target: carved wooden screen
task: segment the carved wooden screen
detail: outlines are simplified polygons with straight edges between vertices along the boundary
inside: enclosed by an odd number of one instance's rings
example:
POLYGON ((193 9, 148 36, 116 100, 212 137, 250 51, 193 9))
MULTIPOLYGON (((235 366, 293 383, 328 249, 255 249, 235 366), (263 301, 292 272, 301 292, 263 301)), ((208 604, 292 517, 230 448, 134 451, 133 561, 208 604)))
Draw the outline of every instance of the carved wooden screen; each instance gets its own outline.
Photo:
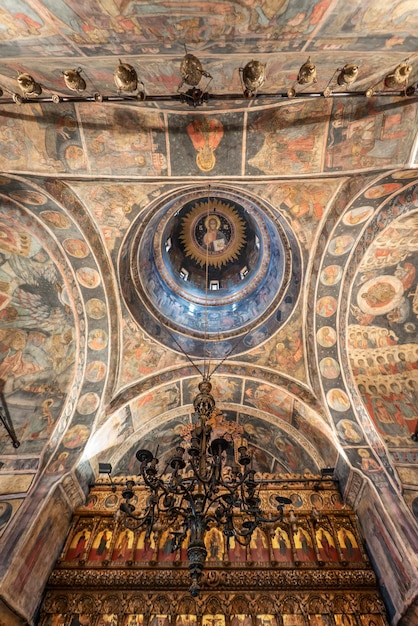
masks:
MULTIPOLYGON (((188 592, 187 539, 179 552, 171 552, 173 537, 169 529, 159 528, 146 540, 144 530, 133 531, 125 528, 117 515, 123 486, 119 485, 113 493, 109 485, 97 485, 91 491, 86 505, 77 511, 61 555, 50 577, 40 615, 39 626, 361 626, 387 626, 384 609, 378 592, 374 574, 362 544, 354 513, 342 503, 333 483, 304 479, 261 491, 263 509, 272 511, 273 496, 284 495, 292 500, 282 522, 257 528, 249 546, 243 547, 231 540, 228 547, 225 537, 215 526, 206 533, 207 558, 200 597, 194 599, 188 592)), ((146 494, 138 488, 135 493, 140 511, 146 494)))

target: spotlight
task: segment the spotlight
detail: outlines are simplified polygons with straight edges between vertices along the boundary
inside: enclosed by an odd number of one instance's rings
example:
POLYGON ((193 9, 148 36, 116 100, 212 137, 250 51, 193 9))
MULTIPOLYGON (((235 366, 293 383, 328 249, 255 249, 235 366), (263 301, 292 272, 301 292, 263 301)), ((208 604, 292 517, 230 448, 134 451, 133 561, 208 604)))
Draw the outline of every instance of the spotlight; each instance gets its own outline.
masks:
POLYGON ((114 81, 117 88, 120 92, 133 92, 137 90, 138 79, 136 71, 132 65, 126 63, 122 63, 119 59, 119 64, 116 68, 114 72, 114 81))
POLYGON ((338 76, 337 81, 338 85, 349 85, 353 83, 356 79, 358 75, 358 66, 353 64, 346 64, 342 69, 338 70, 340 72, 338 76))
POLYGON ((300 67, 297 78, 295 82, 291 87, 287 89, 287 97, 291 99, 296 96, 296 90, 295 88, 296 84, 306 86, 311 84, 317 82, 316 73, 316 66, 312 62, 310 57, 308 57, 308 60, 300 67))
POLYGON ((300 85, 307 85, 312 83, 317 82, 316 75, 316 67, 309 56, 308 59, 301 67, 298 74, 297 81, 300 85))
POLYGON ((254 96, 259 88, 265 83, 265 65, 256 60, 252 60, 243 68, 239 68, 242 82, 244 86, 244 95, 246 98, 250 98, 254 96))
POLYGON ((394 71, 385 76, 384 82, 385 86, 390 88, 394 88, 400 85, 406 84, 409 76, 412 70, 412 66, 406 61, 404 61, 397 66, 394 71))
POLYGON ((334 475, 335 469, 336 468, 321 468, 320 472, 322 477, 324 478, 327 477, 331 477, 334 475))
POLYGON ((112 492, 116 492, 116 485, 113 483, 111 475, 112 469, 112 465, 109 463, 99 463, 99 474, 107 474, 108 477, 111 484, 111 486, 112 492))
POLYGON ((110 476, 110 475, 112 471, 112 465, 109 463, 99 463, 99 473, 102 474, 106 474, 110 476))
POLYGON ((178 89, 180 89, 184 82, 185 83, 193 87, 198 85, 203 76, 212 79, 212 76, 208 72, 204 71, 202 65, 200 61, 197 57, 190 53, 186 53, 181 63, 180 70, 182 81, 178 89))
POLYGON ((77 69, 68 69, 63 72, 64 80, 66 85, 70 90, 80 92, 84 91, 86 88, 86 81, 82 78, 80 74, 82 70, 79 68, 77 69))
POLYGON ((32 96, 41 95, 42 91, 41 85, 34 80, 33 77, 26 73, 22 73, 17 77, 17 81, 22 92, 24 96, 32 96))

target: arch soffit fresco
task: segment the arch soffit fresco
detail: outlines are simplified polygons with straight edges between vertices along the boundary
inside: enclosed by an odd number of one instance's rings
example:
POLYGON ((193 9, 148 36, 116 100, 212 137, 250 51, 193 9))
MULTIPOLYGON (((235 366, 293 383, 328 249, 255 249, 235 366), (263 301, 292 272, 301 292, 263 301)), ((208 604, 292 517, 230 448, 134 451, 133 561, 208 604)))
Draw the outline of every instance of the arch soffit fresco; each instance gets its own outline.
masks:
MULTIPOLYGON (((238 442, 241 436, 247 439, 251 447, 266 451, 272 442, 262 441, 261 432, 269 438, 268 433, 279 432, 284 435, 286 442, 304 450, 312 461, 311 471, 319 472, 320 468, 335 465, 338 444, 330 429, 312 409, 277 387, 263 383, 267 395, 279 397, 290 413, 280 415, 268 411, 268 405, 264 410, 239 402, 221 400, 217 402, 217 408, 221 410, 229 425, 231 420, 238 425, 238 442)), ((97 454, 97 460, 110 462, 114 468, 119 466, 132 468, 130 474, 133 470, 132 460, 135 460, 135 450, 144 446, 154 448, 160 441, 162 431, 177 427, 176 435, 179 431, 178 423, 191 424, 193 408, 189 397, 182 403, 161 413, 159 404, 146 407, 147 394, 137 397, 108 417, 102 427, 97 430, 86 450, 85 455, 97 454), (118 440, 118 429, 122 423, 125 437, 118 440), (128 421, 131 426, 131 431, 125 427, 128 421)), ((156 395, 164 396, 187 385, 195 388, 199 379, 180 378, 154 391, 156 395)), ((213 378, 214 396, 217 400, 216 389, 219 384, 223 385, 222 379, 229 385, 232 379, 219 376, 213 378)), ((170 446, 175 446, 174 435, 172 433, 170 446)), ((298 469, 294 467, 285 471, 297 473, 298 469)), ((270 449, 269 456, 275 458, 270 449)))
MULTIPOLYGON (((79 201, 56 181, 32 181, 11 175, 0 177, 1 206, 0 217, 14 227, 23 228, 29 239, 38 238, 41 250, 48 254, 64 287, 60 289, 63 311, 72 316, 71 331, 75 347, 72 362, 73 374, 65 377, 63 389, 57 387, 55 397, 48 385, 59 373, 59 363, 55 369, 37 372, 37 376, 44 376, 48 389, 38 389, 18 375, 9 376, 4 391, 16 432, 19 436, 22 451, 27 446, 27 453, 33 456, 33 463, 28 472, 34 474, 30 486, 31 492, 42 479, 44 493, 75 465, 90 434, 91 423, 101 402, 102 393, 114 378, 109 359, 117 337, 107 312, 109 301, 115 301, 103 268, 107 266, 100 242, 79 201), (42 447, 31 453, 32 430, 35 421, 39 421, 48 436, 42 447), (36 407, 27 429, 21 421, 20 412, 13 410, 13 401, 36 407), (106 338, 98 351, 92 348, 97 333, 106 338), (9 393, 7 388, 17 383, 17 391, 9 393), (92 238, 95 245, 94 255, 91 249, 92 238), (19 399, 15 396, 23 393, 27 397, 19 399), (55 195, 60 195, 60 201, 56 200, 55 195)), ((26 300, 27 310, 39 321, 33 326, 23 319, 21 331, 25 336, 26 344, 23 350, 29 351, 39 349, 35 342, 50 335, 58 337, 65 329, 61 323, 54 324, 54 315, 59 313, 58 305, 48 311, 48 304, 58 286, 51 271, 44 277, 32 266, 33 280, 30 268, 20 276, 16 275, 16 282, 30 300, 26 300)), ((26 264, 35 263, 29 257, 26 264)))
MULTIPOLYGON (((342 365, 332 378, 323 374, 318 366, 319 385, 324 402, 344 451, 344 457, 351 466, 370 478, 371 472, 367 470, 373 467, 381 475, 372 481, 378 490, 386 484, 390 489, 397 491, 401 489, 399 476, 394 469, 396 457, 388 448, 383 436, 378 431, 360 395, 350 363, 349 324, 350 312, 358 302, 352 300, 354 282, 360 266, 377 237, 395 221, 417 210, 418 206, 417 188, 418 172, 412 170, 380 175, 349 203, 330 234, 318 269, 312 334, 315 344, 316 361, 319 365, 324 359, 334 359, 342 365), (346 430, 341 425, 342 421, 346 422, 346 430)), ((360 310, 360 325, 366 330, 373 318, 360 310)), ((411 449, 412 441, 408 440, 403 444, 411 449)), ((373 272, 367 278, 373 279, 373 272)))

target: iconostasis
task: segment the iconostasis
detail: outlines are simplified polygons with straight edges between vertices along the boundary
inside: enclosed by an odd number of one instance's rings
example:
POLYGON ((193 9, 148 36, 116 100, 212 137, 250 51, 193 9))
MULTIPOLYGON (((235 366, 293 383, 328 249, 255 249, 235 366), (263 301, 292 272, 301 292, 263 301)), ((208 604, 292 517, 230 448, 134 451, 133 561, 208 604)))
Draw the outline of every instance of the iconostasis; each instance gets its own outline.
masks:
MULTIPOLYGON (((148 538, 145 528, 126 528, 118 510, 122 501, 123 479, 118 477, 113 485, 98 482, 91 490, 86 505, 76 511, 69 534, 49 581, 40 613, 39 626, 287 626, 387 626, 385 612, 377 587, 376 579, 358 531, 355 515, 350 507, 343 503, 334 482, 314 475, 302 478, 295 475, 293 479, 281 481, 279 486, 264 488, 260 493, 263 509, 273 517, 275 497, 282 494, 293 502, 286 507, 283 519, 257 528, 247 546, 241 545, 232 537, 228 540, 216 526, 209 526, 204 539, 207 552, 200 596, 193 598, 188 591, 190 584, 187 556, 188 538, 176 549, 176 535, 163 523, 155 526, 148 538)), ((137 511, 143 511, 147 495, 142 488, 136 487, 133 501, 137 511)))

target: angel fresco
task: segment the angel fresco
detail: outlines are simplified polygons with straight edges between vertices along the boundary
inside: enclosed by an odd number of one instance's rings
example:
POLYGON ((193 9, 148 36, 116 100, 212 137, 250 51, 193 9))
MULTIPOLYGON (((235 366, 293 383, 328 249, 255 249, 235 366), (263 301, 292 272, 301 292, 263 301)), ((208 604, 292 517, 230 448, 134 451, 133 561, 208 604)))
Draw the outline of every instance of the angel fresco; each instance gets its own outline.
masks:
POLYGON ((247 548, 239 543, 234 537, 227 537, 227 546, 229 561, 234 562, 245 562, 247 558, 247 548))
POLYGON ((135 561, 148 561, 154 558, 156 546, 155 541, 154 533, 151 531, 150 537, 146 537, 146 530, 143 530, 140 534, 138 540, 135 551, 135 561))
POLYGON ((211 614, 207 614, 202 616, 202 626, 225 626, 225 616, 221 614, 217 614, 213 615, 211 614))
POLYGON ((277 619, 275 615, 267 614, 263 614, 261 615, 257 615, 256 618, 256 626, 277 626, 277 619))
POLYGON ((315 530, 315 537, 318 549, 319 557, 321 561, 338 561, 338 554, 336 549, 334 540, 332 536, 329 531, 321 526, 317 526, 315 530))
POLYGON ((258 528, 256 528, 251 537, 249 548, 250 548, 250 557, 252 561, 259 562, 266 562, 270 560, 268 544, 266 536, 264 532, 258 528))
POLYGON ((283 622, 283 626, 306 626, 305 616, 298 614, 283 614, 282 616, 283 622))
POLYGON ((207 551, 207 560, 212 561, 222 561, 224 556, 224 538, 222 533, 216 528, 212 528, 207 531, 205 538, 205 544, 207 551))
POLYGON ((176 535, 169 529, 163 533, 160 543, 159 556, 159 560, 165 562, 169 561, 174 561, 176 558, 176 535))
POLYGON ((115 547, 113 551, 112 560, 117 560, 128 559, 131 555, 134 537, 133 531, 126 529, 120 533, 115 545, 115 547))
POLYGON ((245 614, 238 614, 231 617, 231 626, 252 626, 252 620, 251 615, 245 614))
POLYGON ((170 617, 167 615, 155 615, 151 617, 149 624, 149 626, 170 626, 170 617))
POLYGON ((123 621, 123 626, 142 626, 144 620, 144 616, 141 614, 131 614, 126 616, 124 623, 123 621))
MULTIPOLYGON (((196 158, 196 162, 199 169, 205 172, 210 171, 214 168, 216 160, 214 153, 220 142, 223 136, 223 126, 221 122, 215 119, 211 119, 205 116, 201 119, 196 117, 186 128, 187 132, 197 153, 196 158)), ((208 226, 208 234, 211 228, 210 220, 208 226)))
POLYGON ((345 560, 350 561, 362 561, 363 559, 356 539, 352 531, 342 526, 338 531, 338 539, 340 546, 342 555, 345 560))

